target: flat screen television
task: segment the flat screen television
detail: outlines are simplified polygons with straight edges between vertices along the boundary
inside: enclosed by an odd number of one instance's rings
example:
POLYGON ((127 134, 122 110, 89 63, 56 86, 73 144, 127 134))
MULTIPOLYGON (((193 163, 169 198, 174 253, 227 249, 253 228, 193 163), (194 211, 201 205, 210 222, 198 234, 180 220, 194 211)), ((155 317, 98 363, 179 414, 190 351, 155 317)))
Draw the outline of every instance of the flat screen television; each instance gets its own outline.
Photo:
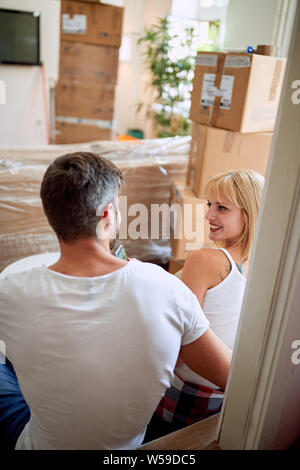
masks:
POLYGON ((40 47, 39 34, 40 26, 39 22, 40 18, 40 13, 36 12, 20 11, 16 10, 0 9, 0 63, 7 64, 40 65, 40 47))

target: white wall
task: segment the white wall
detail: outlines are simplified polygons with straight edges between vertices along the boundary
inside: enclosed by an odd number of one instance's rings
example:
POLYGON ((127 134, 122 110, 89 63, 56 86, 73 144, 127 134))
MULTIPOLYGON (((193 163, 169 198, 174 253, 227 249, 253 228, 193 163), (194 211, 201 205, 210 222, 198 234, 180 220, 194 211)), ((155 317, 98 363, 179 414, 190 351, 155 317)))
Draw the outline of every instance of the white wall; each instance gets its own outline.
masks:
POLYGON ((48 142, 48 133, 44 102, 44 92, 42 82, 42 77, 41 68, 36 66, 0 65, 0 78, 6 85, 6 104, 0 104, 0 146, 3 147, 41 145, 46 145, 48 142))
POLYGON ((137 34, 141 33, 143 24, 141 18, 143 15, 143 1, 131 0, 124 0, 124 7, 123 34, 129 38, 130 54, 130 60, 126 62, 119 62, 118 83, 116 93, 116 111, 115 115, 116 121, 116 128, 118 133, 126 133, 126 129, 136 127, 136 106, 139 100, 139 88, 137 84, 141 70, 142 65, 137 50, 137 34))
POLYGON ((41 60, 45 67, 47 78, 50 79, 56 80, 58 73, 58 61, 60 26, 59 20, 60 12, 60 0, 0 0, 0 8, 28 11, 41 11, 40 24, 41 33, 40 42, 41 50, 40 48, 41 60))
POLYGON ((272 44, 273 38, 273 32, 277 11, 278 4, 279 0, 229 0, 227 12, 224 48, 231 50, 246 50, 249 45, 255 47, 259 44, 272 44))
POLYGON ((40 58, 44 66, 45 74, 44 82, 41 67, 16 65, 0 65, 0 79, 6 83, 6 104, 0 106, 0 146, 25 146, 47 144, 48 140, 47 117, 49 82, 55 82, 58 74, 59 44, 59 26, 60 0, 0 0, 0 8, 41 12, 40 23, 41 34, 40 39, 40 58))
POLYGON ((118 133, 125 133, 128 128, 141 128, 145 133, 145 137, 151 138, 153 135, 151 122, 145 119, 144 112, 136 113, 137 106, 140 101, 144 102, 150 99, 147 90, 147 76, 141 55, 141 48, 137 44, 138 37, 143 34, 144 26, 149 26, 157 22, 157 18, 162 17, 171 13, 172 0, 124 0, 123 4, 125 9, 123 28, 123 34, 130 36, 132 48, 132 58, 130 62, 120 62, 119 67, 118 82, 118 86, 116 98, 116 128, 118 133))

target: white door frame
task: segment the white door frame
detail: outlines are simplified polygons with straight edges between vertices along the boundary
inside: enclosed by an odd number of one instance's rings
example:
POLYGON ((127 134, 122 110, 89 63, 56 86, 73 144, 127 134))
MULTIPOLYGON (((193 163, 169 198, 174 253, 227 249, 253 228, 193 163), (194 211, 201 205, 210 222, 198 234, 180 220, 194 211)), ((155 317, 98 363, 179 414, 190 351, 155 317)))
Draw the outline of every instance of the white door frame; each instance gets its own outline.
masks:
POLYGON ((294 340, 300 340, 300 314, 295 315, 294 297, 300 289, 300 285, 296 283, 300 278, 300 244, 299 240, 300 226, 300 2, 298 2, 291 40, 286 74, 272 146, 266 181, 257 228, 245 295, 234 353, 222 411, 219 419, 217 440, 222 449, 255 449, 276 447, 275 442, 280 429, 283 413, 288 404, 287 384, 295 374, 300 375, 300 365, 293 364, 291 358, 293 351, 285 341, 293 326, 294 340), (281 383, 282 393, 274 393, 279 381, 281 383))

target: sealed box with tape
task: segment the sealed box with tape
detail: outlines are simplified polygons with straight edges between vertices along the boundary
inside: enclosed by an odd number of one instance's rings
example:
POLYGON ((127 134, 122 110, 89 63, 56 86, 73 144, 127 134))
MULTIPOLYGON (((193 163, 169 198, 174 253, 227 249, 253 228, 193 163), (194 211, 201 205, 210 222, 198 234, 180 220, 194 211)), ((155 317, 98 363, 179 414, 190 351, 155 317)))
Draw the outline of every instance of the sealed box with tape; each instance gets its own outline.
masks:
POLYGON ((223 53, 199 52, 196 59, 190 114, 190 119, 199 124, 204 124, 229 130, 248 133, 257 132, 272 132, 274 128, 286 66, 286 59, 247 53, 223 53))

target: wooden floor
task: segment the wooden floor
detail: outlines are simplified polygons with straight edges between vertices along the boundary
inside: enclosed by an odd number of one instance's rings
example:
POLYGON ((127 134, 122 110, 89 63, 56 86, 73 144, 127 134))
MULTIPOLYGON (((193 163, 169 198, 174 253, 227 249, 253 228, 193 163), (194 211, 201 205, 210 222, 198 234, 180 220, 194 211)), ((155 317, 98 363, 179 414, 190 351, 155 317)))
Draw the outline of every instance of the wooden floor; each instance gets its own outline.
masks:
POLYGON ((219 414, 218 414, 182 429, 145 444, 138 449, 141 450, 221 450, 216 441, 216 430, 219 418, 219 414))

